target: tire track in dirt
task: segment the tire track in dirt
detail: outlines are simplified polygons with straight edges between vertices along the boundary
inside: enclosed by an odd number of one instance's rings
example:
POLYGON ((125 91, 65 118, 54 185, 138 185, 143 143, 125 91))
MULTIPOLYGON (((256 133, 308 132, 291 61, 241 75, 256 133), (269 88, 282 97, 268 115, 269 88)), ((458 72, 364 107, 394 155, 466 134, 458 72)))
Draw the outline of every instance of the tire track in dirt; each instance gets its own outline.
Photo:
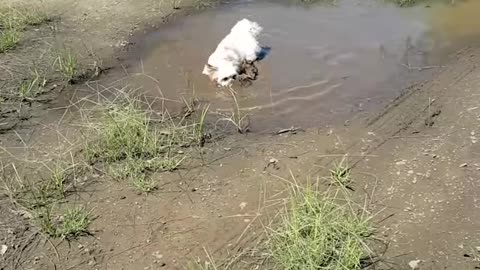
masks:
MULTIPOLYGON (((358 140, 346 148, 348 153, 360 153, 364 156, 370 155, 391 139, 418 134, 422 128, 427 126, 427 122, 434 121, 434 118, 440 114, 447 98, 445 95, 448 91, 451 88, 477 68, 476 61, 476 50, 471 48, 466 48, 456 54, 451 64, 439 72, 435 79, 425 82, 413 85, 408 88, 398 97, 389 104, 379 113, 371 117, 365 121, 365 127, 370 134, 375 134, 376 139, 366 145, 362 143, 362 140, 358 140)), ((352 158, 352 168, 364 159, 364 157, 352 158)))

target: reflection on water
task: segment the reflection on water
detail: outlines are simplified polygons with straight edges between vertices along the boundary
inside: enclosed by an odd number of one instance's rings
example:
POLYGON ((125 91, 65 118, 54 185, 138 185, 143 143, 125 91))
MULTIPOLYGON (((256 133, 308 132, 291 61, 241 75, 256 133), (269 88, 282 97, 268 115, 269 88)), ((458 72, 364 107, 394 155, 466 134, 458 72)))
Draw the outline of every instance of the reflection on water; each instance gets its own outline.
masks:
POLYGON ((428 14, 430 19, 433 31, 441 34, 448 38, 462 38, 480 35, 480 0, 471 0, 469 1, 456 1, 454 5, 437 5, 433 6, 428 14))
POLYGON ((427 8, 421 7, 404 9, 382 4, 376 1, 341 0, 335 6, 323 5, 303 7, 280 4, 273 1, 247 1, 180 19, 144 37, 135 51, 133 61, 139 64, 130 71, 146 73, 155 80, 138 77, 132 82, 157 96, 160 91, 165 98, 177 99, 182 95, 193 95, 211 103, 212 110, 227 111, 232 109, 231 95, 227 92, 218 91, 201 73, 203 65, 220 40, 237 20, 246 17, 259 22, 266 29, 260 41, 273 49, 267 58, 259 64, 260 78, 251 86, 244 89, 236 87, 240 107, 253 113, 252 125, 254 130, 288 127, 292 125, 315 126, 346 119, 365 109, 378 108, 412 82, 427 78, 435 69, 427 69, 420 72, 415 67, 440 65, 444 62, 450 47, 456 47, 455 38, 445 38, 445 34, 466 35, 479 30, 480 2, 476 0, 450 8, 446 6, 427 8), (445 33, 442 38, 437 39, 438 33, 445 33))

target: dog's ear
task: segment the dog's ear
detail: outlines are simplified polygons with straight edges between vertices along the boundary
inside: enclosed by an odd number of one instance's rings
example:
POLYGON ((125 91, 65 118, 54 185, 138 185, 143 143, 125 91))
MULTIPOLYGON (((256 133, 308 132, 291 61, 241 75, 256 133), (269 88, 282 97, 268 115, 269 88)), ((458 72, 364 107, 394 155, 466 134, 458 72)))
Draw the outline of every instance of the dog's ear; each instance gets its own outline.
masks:
POLYGON ((207 64, 205 66, 204 65, 203 74, 208 75, 212 74, 213 72, 217 71, 217 68, 209 64, 207 64))
POLYGON ((211 72, 215 71, 219 70, 215 67, 209 64, 207 64, 207 69, 208 67, 209 71, 213 71, 211 72))

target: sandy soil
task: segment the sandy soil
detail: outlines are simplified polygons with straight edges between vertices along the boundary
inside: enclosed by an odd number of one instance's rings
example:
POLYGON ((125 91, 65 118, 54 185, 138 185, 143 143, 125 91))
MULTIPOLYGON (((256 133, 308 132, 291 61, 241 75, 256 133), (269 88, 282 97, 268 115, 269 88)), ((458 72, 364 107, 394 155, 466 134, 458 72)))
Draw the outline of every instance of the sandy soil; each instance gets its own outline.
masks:
MULTIPOLYGON (((0 258, 0 269, 185 269, 187 263, 193 260, 227 261, 222 267, 229 269, 265 269, 258 248, 262 239, 263 225, 271 221, 285 194, 285 179, 304 179, 327 175, 331 164, 347 155, 355 181, 353 187, 358 198, 366 200, 375 216, 378 238, 389 244, 377 269, 411 269, 410 262, 420 260, 418 269, 473 269, 480 266, 475 259, 479 239, 480 212, 477 198, 480 163, 478 139, 480 88, 479 49, 467 48, 452 56, 451 64, 439 71, 434 80, 410 88, 381 112, 343 126, 279 135, 233 135, 205 147, 203 155, 208 165, 155 175, 162 184, 155 194, 144 196, 119 182, 105 181, 97 173, 85 181, 81 191, 68 198, 69 202, 87 204, 97 217, 91 227, 92 235, 69 242, 56 239, 48 240, 36 231, 25 213, 14 211, 6 196, 0 196, 0 244, 9 247, 0 258), (270 166, 272 158, 276 160, 275 166, 270 166)), ((177 11, 172 3, 165 1, 135 0, 60 1, 48 0, 44 7, 60 20, 29 31, 28 36, 17 51, 0 56, 1 66, 13 70, 22 70, 32 57, 32 52, 49 51, 54 44, 69 44, 82 56, 82 64, 86 66, 94 59, 103 60, 110 65, 117 65, 118 50, 128 47, 130 34, 147 26, 158 25, 165 17, 177 11)), ((33 117, 0 134, 4 163, 29 161, 23 168, 31 174, 37 173, 39 157, 51 159, 76 145, 75 130, 59 106, 63 101, 56 100, 47 104, 32 104, 33 117)), ((62 90, 74 93, 87 86, 78 85, 62 90)), ((182 1, 180 7, 192 6, 192 2, 182 1)))

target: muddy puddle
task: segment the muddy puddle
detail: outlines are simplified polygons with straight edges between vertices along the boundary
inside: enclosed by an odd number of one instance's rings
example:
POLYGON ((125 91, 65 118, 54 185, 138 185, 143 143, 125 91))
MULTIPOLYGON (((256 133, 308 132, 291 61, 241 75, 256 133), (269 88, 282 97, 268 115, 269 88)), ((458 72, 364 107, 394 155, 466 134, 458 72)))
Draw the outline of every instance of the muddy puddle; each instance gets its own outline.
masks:
POLYGON ((263 45, 271 47, 271 51, 265 59, 258 64, 260 76, 251 86, 245 87, 234 85, 239 108, 250 115, 251 131, 264 131, 297 126, 307 127, 337 124, 380 108, 411 84, 428 79, 443 65, 448 63, 450 54, 465 46, 465 37, 471 38, 476 36, 480 28, 476 15, 480 10, 480 2, 474 1, 454 7, 441 6, 419 7, 404 9, 371 1, 342 0, 333 5, 318 5, 300 6, 284 1, 249 1, 237 2, 190 16, 175 19, 168 24, 136 40, 136 47, 131 51, 129 73, 146 75, 130 77, 129 82, 153 95, 175 100, 194 96, 203 101, 211 104, 210 111, 221 116, 229 116, 236 108, 230 92, 215 87, 201 72, 208 57, 237 20, 245 17, 260 23, 265 29, 261 39, 263 45))

